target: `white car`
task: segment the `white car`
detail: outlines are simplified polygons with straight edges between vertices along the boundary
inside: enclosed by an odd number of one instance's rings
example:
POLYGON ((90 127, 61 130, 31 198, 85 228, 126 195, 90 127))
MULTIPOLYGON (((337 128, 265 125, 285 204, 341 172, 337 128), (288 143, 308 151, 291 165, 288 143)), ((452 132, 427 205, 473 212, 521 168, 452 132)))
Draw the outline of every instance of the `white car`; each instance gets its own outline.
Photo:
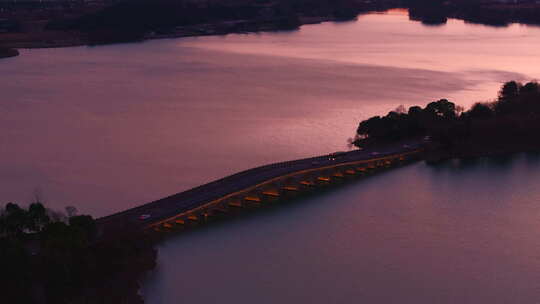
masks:
POLYGON ((140 221, 141 220, 145 220, 151 217, 151 215, 149 214, 143 214, 139 216, 140 221))
POLYGON ((335 159, 343 157, 348 154, 347 153, 347 152, 342 151, 339 151, 332 153, 328 155, 328 159, 331 160, 337 160, 335 159))

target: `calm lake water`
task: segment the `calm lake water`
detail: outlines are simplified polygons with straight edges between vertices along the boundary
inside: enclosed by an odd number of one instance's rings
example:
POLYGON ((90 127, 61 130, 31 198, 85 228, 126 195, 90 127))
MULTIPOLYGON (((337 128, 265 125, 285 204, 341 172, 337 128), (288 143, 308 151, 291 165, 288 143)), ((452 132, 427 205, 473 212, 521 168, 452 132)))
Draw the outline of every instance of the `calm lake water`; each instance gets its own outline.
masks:
POLYGON ((321 303, 430 303, 540 303, 540 171, 540 157, 523 155, 506 161, 483 160, 470 164, 456 162, 439 167, 429 167, 420 163, 366 179, 314 198, 170 239, 160 246, 158 268, 146 281, 143 291, 149 304, 182 303, 321 303))
MULTIPOLYGON (((357 21, 303 26, 300 31, 151 41, 137 44, 51 49, 23 50, 19 57, 0 61, 0 202, 27 202, 37 190, 54 209, 73 204, 83 213, 101 216, 175 193, 240 170, 267 163, 344 150, 359 121, 375 114, 383 114, 399 105, 423 104, 445 97, 465 106, 494 98, 502 82, 510 80, 528 80, 540 77, 540 28, 517 25, 496 28, 450 20, 446 26, 433 27, 410 21, 403 10, 386 13, 363 15, 357 21)), ((362 300, 381 303, 540 302, 540 249, 538 243, 539 196, 537 159, 524 156, 504 165, 490 162, 470 166, 454 165, 436 169, 419 164, 355 184, 306 202, 169 240, 160 247, 160 265, 144 285, 147 303, 193 302, 198 303, 291 303, 295 302, 338 303, 362 300)))

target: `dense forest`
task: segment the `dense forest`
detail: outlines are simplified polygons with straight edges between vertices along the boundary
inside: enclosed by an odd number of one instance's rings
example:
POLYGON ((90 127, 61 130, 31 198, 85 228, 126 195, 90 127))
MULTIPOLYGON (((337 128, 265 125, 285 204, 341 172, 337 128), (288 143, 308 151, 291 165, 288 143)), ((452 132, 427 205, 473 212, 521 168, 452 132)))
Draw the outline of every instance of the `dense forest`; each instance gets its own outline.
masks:
MULTIPOLYGON (((47 25, 47 29, 78 31, 86 34, 89 42, 102 43, 113 41, 129 41, 142 39, 145 34, 152 33, 165 34, 173 31, 178 27, 194 25, 215 24, 221 24, 220 30, 228 32, 257 31, 261 29, 288 30, 298 28, 301 24, 300 18, 327 16, 335 20, 349 20, 355 18, 359 12, 369 10, 390 8, 377 3, 380 1, 370 2, 343 0, 265 0, 249 1, 245 0, 231 1, 155 0, 131 0, 116 3, 102 10, 73 19, 54 19, 47 25), (231 25, 233 21, 244 21, 244 23, 231 25)), ((385 0, 384 3, 397 1, 385 0)))
POLYGON ((53 304, 76 303, 143 303, 137 293, 139 288, 137 280, 145 272, 154 267, 156 254, 150 241, 140 236, 109 241, 100 241, 97 237, 96 221, 89 215, 75 215, 72 208, 68 208, 68 216, 45 208, 43 204, 37 201, 24 208, 9 202, 0 212, 0 284, 2 288, 2 303, 49 303, 53 304))
POLYGON ((138 39, 148 32, 168 32, 179 26, 193 25, 243 20, 253 21, 248 25, 230 31, 256 30, 260 27, 271 25, 276 29, 293 29, 302 24, 301 18, 325 16, 335 20, 352 20, 361 12, 401 7, 409 8, 410 19, 422 21, 426 24, 443 24, 450 18, 458 18, 470 22, 501 26, 514 22, 530 24, 540 24, 540 6, 522 5, 501 6, 477 0, 379 0, 369 1, 347 0, 268 0, 204 1, 182 0, 129 0, 116 3, 102 10, 74 19, 59 19, 49 22, 48 29, 76 30, 104 39, 112 35, 117 39, 129 40, 138 39))
POLYGON ((95 44, 134 41, 150 38, 191 36, 225 34, 231 33, 297 29, 302 24, 324 21, 338 21, 351 20, 364 12, 381 11, 393 8, 407 8, 411 19, 430 25, 438 25, 446 23, 448 18, 457 18, 468 22, 499 26, 504 26, 511 23, 540 24, 540 5, 534 0, 505 3, 494 1, 470 0, 107 0, 105 1, 0 1, 0 31, 15 32, 33 31, 37 28, 41 31, 69 34, 63 37, 67 40, 77 38, 77 42, 81 41, 85 44, 95 44))
POLYGON ((531 82, 524 84, 512 81, 504 84, 501 89, 496 100, 492 102, 474 104, 468 111, 445 99, 432 102, 425 107, 413 106, 408 109, 401 107, 383 117, 377 116, 361 122, 358 127, 355 145, 361 147, 382 143, 394 142, 404 139, 429 136, 440 147, 447 151, 456 151, 460 154, 466 154, 470 151, 488 151, 492 148, 510 152, 515 151, 525 151, 539 148, 538 134, 540 134, 540 85, 536 82, 531 82))
POLYGON ((457 18, 469 22, 500 26, 504 26, 514 22, 528 24, 540 24, 540 5, 534 1, 505 4, 492 1, 469 0, 272 0, 113 0, 104 2, 98 1, 99 5, 94 7, 91 2, 65 2, 66 6, 50 7, 51 1, 34 2, 28 7, 26 1, 0 4, 0 11, 5 10, 6 19, 0 23, 0 29, 15 33, 32 26, 22 26, 26 12, 31 11, 35 19, 40 20, 40 31, 65 34, 64 40, 75 39, 78 43, 97 44, 137 41, 151 38, 178 37, 281 30, 293 30, 304 24, 325 21, 341 21, 352 20, 363 12, 382 11, 393 8, 408 8, 410 19, 430 25, 438 25, 446 23, 449 18, 457 18), (22 12, 20 17, 12 18, 18 10, 22 12))
POLYGON ((455 18, 465 20, 466 22, 483 24, 495 26, 505 26, 511 23, 536 24, 540 24, 540 5, 537 5, 535 1, 526 1, 523 3, 497 3, 495 0, 490 2, 477 0, 452 0, 448 1, 442 0, 403 0, 402 5, 409 9, 409 14, 411 19, 421 21, 426 24, 430 24, 434 25, 446 23, 447 18, 455 18))

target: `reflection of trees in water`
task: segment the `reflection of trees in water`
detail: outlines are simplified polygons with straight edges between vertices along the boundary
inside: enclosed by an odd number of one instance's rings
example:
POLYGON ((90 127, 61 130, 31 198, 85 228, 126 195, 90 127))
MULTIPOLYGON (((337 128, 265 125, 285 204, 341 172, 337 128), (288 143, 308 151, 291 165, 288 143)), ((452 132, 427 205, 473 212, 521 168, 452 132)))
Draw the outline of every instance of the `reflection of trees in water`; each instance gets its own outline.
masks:
POLYGON ((456 171, 460 171, 470 169, 486 168, 499 169, 509 169, 519 162, 526 161, 527 164, 534 165, 540 164, 540 155, 532 153, 519 153, 521 154, 506 155, 487 157, 476 157, 460 158, 448 159, 444 161, 429 164, 430 168, 436 171, 443 171, 447 170, 456 171), (536 155, 532 158, 528 155, 536 155))

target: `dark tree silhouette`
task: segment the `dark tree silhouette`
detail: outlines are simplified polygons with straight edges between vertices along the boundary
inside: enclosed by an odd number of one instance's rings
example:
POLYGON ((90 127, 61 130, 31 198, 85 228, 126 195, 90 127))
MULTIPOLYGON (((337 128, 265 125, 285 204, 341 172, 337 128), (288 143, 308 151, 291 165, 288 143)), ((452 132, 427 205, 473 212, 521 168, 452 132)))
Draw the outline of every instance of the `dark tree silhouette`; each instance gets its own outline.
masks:
POLYGON ((482 103, 478 103, 474 104, 470 111, 468 113, 468 117, 471 119, 488 119, 493 117, 494 113, 493 109, 488 104, 482 103))
POLYGON ((0 212, 0 284, 2 288, 2 303, 52 303, 56 304, 79 303, 143 303, 138 292, 138 280, 143 273, 155 266, 156 253, 151 239, 136 233, 128 237, 105 241, 98 239, 96 223, 92 217, 87 215, 70 216, 68 220, 65 216, 48 217, 49 212, 41 202, 34 202, 26 209, 14 203, 8 203, 0 212))
POLYGON ((465 150, 468 146, 478 148, 503 147, 509 150, 512 146, 524 149, 540 146, 536 139, 537 135, 540 130, 540 85, 536 82, 530 82, 523 85, 513 80, 504 84, 501 89, 497 100, 490 103, 475 103, 469 111, 461 112, 460 108, 450 101, 443 99, 429 103, 425 108, 414 106, 410 108, 406 114, 402 113, 391 112, 383 117, 376 116, 361 122, 357 130, 357 140, 353 143, 359 147, 364 147, 369 145, 428 135, 436 142, 445 147, 455 147, 465 150))
POLYGON ((30 204, 27 214, 28 221, 27 228, 32 231, 41 231, 50 221, 46 208, 41 203, 38 202, 30 204))

